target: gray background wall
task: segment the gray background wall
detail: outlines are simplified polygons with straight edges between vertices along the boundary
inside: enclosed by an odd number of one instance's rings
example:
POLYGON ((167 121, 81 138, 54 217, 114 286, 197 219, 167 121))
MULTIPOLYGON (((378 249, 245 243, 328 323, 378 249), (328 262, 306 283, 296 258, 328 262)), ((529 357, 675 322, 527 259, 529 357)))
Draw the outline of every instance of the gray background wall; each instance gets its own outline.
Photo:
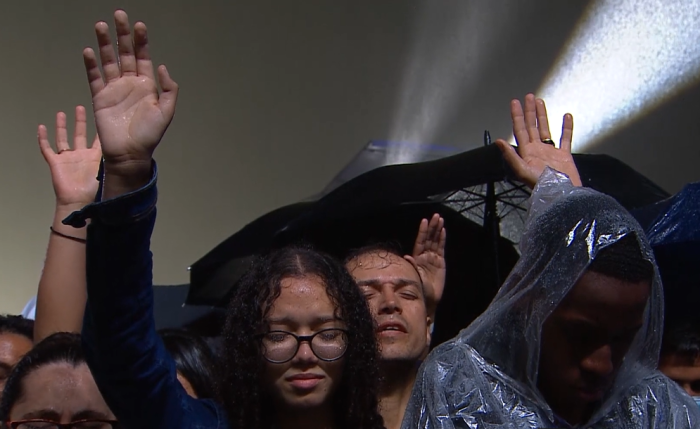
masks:
MULTIPOLYGON (((125 8, 133 21, 142 20, 148 24, 152 54, 158 63, 166 63, 181 89, 176 117, 156 154, 161 170, 158 226, 153 241, 156 283, 173 284, 187 282, 187 266, 256 216, 318 192, 368 140, 412 136, 405 127, 422 129, 425 122, 431 131, 417 134, 433 142, 465 148, 479 146, 484 128, 503 138, 510 135, 509 100, 538 89, 582 14, 593 4, 585 1, 445 0, 426 2, 397 0, 222 1, 197 2, 180 0, 124 1, 32 1, 0 3, 0 201, 0 312, 18 312, 37 287, 54 206, 49 174, 34 139, 38 122, 52 129, 56 110, 68 111, 71 124, 74 105, 91 103, 81 58, 82 47, 94 44, 93 24, 100 19, 110 22, 114 8, 125 8), (437 119, 419 108, 430 104, 426 97, 447 97, 456 92, 437 119), (451 46, 459 52, 449 68, 432 81, 422 74, 453 53, 451 46), (417 94, 405 92, 406 84, 431 89, 417 94), (447 81, 460 83, 447 89, 440 84, 447 81)), ((700 89, 697 84, 589 149, 619 157, 673 193, 686 182, 698 180, 700 89)))

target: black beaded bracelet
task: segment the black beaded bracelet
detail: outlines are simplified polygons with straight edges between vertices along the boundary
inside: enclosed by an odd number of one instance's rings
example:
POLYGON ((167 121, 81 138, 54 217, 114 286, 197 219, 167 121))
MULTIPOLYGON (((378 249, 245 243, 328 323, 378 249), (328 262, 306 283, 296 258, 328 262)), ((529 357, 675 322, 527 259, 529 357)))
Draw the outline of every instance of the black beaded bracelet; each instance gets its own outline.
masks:
POLYGON ((63 238, 65 238, 77 242, 85 244, 88 240, 81 238, 72 236, 64 234, 55 230, 51 225, 50 227, 50 231, 54 234, 63 238))

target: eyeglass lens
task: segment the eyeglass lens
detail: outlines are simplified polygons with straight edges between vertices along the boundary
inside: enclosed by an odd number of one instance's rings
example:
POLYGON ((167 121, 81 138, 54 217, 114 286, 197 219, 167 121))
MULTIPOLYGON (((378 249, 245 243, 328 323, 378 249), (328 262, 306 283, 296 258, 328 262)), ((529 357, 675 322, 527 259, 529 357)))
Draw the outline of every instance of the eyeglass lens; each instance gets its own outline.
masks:
MULTIPOLYGON (((347 347, 347 337, 344 331, 339 329, 326 329, 318 332, 311 336, 310 346, 313 352, 319 359, 328 361, 337 359, 343 355, 347 347)), ((299 342, 298 337, 291 333, 282 331, 271 331, 263 336, 262 342, 264 355, 269 360, 273 362, 285 362, 293 358, 297 352, 299 347, 299 342)))

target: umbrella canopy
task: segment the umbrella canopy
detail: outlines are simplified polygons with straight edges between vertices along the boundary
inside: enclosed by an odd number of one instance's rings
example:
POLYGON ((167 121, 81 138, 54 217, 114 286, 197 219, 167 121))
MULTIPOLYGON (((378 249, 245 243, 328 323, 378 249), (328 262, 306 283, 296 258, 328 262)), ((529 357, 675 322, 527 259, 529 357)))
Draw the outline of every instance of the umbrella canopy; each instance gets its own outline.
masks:
POLYGON ((632 212, 645 229, 648 236, 658 264, 663 283, 666 300, 666 313, 669 320, 682 320, 691 317, 698 317, 698 309, 700 305, 700 271, 696 268, 700 262, 700 182, 687 185, 677 194, 670 198, 636 210, 632 212))
POLYGON ((154 317, 157 329, 172 328, 182 328, 199 321, 207 317, 213 312, 219 311, 217 308, 210 306, 186 305, 185 302, 189 289, 188 283, 183 285, 161 286, 153 286, 154 298, 154 317))
MULTIPOLYGON (((518 257, 515 244, 519 237, 518 221, 525 212, 525 203, 529 194, 526 188, 509 178, 510 173, 497 147, 487 146, 444 158, 412 164, 393 165, 376 168, 336 186, 316 199, 280 208, 257 219, 223 242, 190 267, 191 285, 188 304, 225 305, 234 286, 255 254, 279 246, 304 240, 337 255, 344 255, 348 250, 379 240, 395 240, 407 251, 411 250, 420 220, 437 212, 443 216, 448 234, 446 253, 448 272, 446 287, 436 320, 434 340, 450 338, 484 309, 518 257), (494 236, 492 227, 484 228, 489 206, 495 206, 500 226, 498 235, 494 236), (488 202, 489 186, 496 200, 488 202)), ((667 193, 622 162, 605 155, 575 155, 575 161, 585 185, 609 194, 630 209, 654 203, 668 197, 667 193)))

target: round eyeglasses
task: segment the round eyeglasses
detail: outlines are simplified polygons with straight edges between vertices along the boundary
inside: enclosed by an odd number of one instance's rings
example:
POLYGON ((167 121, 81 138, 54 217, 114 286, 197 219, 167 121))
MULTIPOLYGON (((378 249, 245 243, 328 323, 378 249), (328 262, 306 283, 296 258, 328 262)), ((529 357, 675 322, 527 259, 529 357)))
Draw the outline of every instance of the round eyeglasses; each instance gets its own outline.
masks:
POLYGON ((340 359, 346 353, 348 342, 347 331, 333 328, 331 329, 325 329, 308 336, 298 336, 292 333, 286 331, 276 330, 259 335, 262 347, 263 356, 268 362, 279 364, 288 362, 296 355, 302 342, 308 342, 312 351, 317 358, 323 361, 330 362, 340 359))

